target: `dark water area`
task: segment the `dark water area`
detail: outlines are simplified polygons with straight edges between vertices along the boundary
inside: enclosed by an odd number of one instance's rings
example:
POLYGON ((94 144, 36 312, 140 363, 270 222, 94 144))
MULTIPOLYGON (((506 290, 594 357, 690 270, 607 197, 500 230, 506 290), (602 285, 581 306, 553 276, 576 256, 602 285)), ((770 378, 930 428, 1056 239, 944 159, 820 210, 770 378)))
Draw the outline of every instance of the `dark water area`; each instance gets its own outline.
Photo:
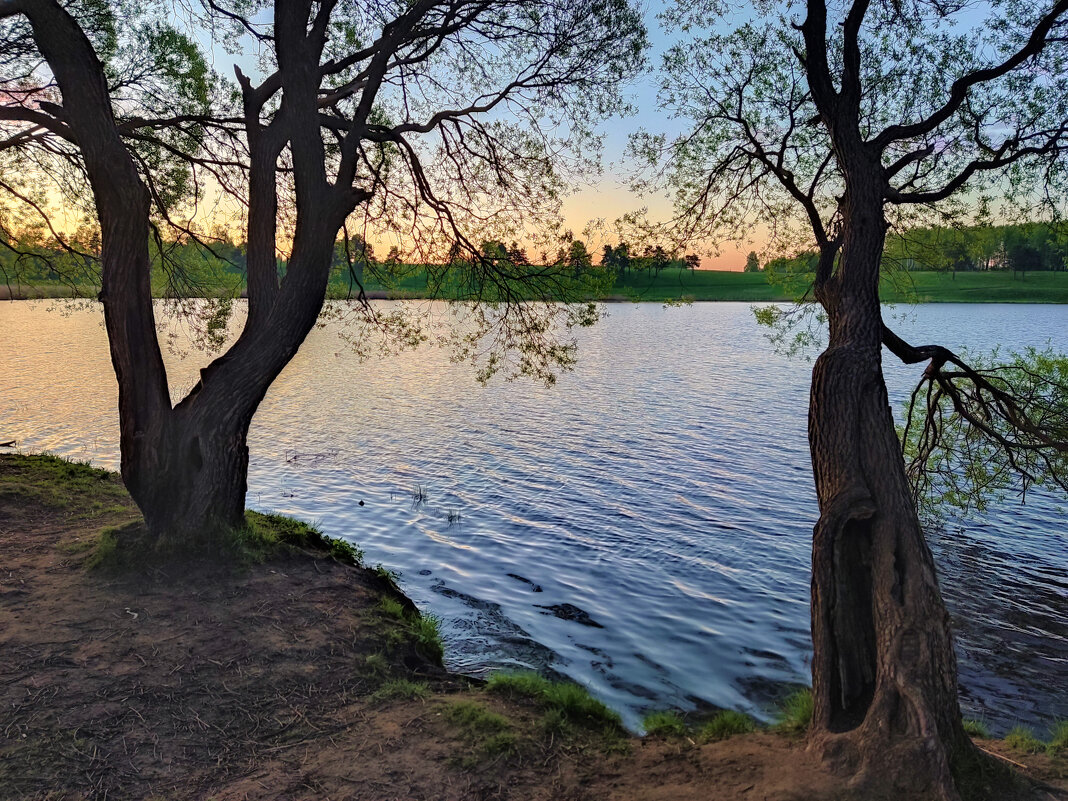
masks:
MULTIPOLYGON (((808 683, 810 535, 817 514, 804 432, 810 363, 773 354, 746 304, 721 303, 666 309, 654 304, 611 306, 608 319, 580 336, 580 365, 550 389, 520 381, 477 386, 471 369, 433 347, 361 363, 331 328, 316 331, 270 391, 252 425, 249 506, 301 517, 362 547, 368 560, 401 571, 401 586, 421 607, 442 618, 449 668, 479 676, 501 668, 532 668, 570 676, 618 710, 633 727, 649 709, 739 708, 764 719, 785 685, 808 683)), ((1032 492, 1025 505, 1003 504, 976 520, 957 521, 929 535, 957 635, 962 697, 966 716, 983 719, 995 733, 1022 722, 1042 731, 1052 719, 1068 717, 1068 500, 1032 492)), ((49 451, 118 469, 116 392, 97 308, 60 313, 43 304, 1 303, 0 441, 17 437, 22 452, 49 451)), ((1068 348, 1068 308, 1062 306, 932 305, 909 310, 894 326, 909 339, 985 351, 999 345, 1068 348)), ((887 356, 888 386, 897 409, 923 369, 894 365, 887 356)), ((168 357, 175 393, 190 387, 206 356, 168 357)))

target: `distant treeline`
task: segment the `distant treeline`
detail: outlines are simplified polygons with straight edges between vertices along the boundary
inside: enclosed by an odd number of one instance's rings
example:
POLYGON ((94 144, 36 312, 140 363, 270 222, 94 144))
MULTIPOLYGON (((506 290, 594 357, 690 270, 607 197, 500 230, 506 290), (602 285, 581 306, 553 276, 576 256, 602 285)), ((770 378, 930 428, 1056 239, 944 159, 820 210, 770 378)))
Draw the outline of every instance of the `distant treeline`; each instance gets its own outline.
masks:
MULTIPOLYGON (((637 275, 659 276, 664 270, 694 270, 700 263, 699 256, 674 254, 659 246, 605 245, 598 264, 582 239, 567 238, 554 253, 541 252, 532 257, 516 242, 484 241, 476 253, 465 252, 455 244, 440 264, 409 264, 395 246, 383 257, 376 255, 373 245, 358 236, 336 242, 329 291, 334 297, 363 290, 394 290, 405 293, 424 291, 430 282, 438 285, 451 273, 470 273, 472 265, 516 267, 542 271, 546 266, 573 277, 595 274, 599 285, 637 275)), ((162 297, 172 296, 237 295, 245 289, 246 251, 244 243, 218 237, 208 240, 185 239, 180 241, 151 240, 153 294, 162 297)), ((43 285, 64 284, 84 294, 100 286, 99 237, 94 231, 83 230, 65 237, 61 245, 42 231, 21 232, 17 237, 0 238, 0 284, 43 285)), ((278 260, 279 276, 285 275, 286 261, 278 260)))
MULTIPOLYGON (((1013 225, 966 227, 962 228, 934 227, 916 228, 888 235, 883 256, 883 268, 909 271, 963 272, 970 271, 1011 270, 1015 272, 1068 270, 1068 226, 1045 223, 1029 223, 1013 225)), ((816 253, 803 253, 795 257, 774 259, 764 269, 774 274, 804 273, 815 271, 816 253)))
MULTIPOLYGON (((548 264, 560 274, 591 279, 590 288, 595 295, 616 287, 644 286, 663 274, 692 273, 701 261, 695 254, 680 255, 653 245, 605 245, 596 259, 581 239, 566 239, 554 253, 538 252, 533 258, 518 243, 482 242, 478 254, 465 253, 455 244, 441 264, 407 264, 396 247, 390 249, 384 258, 377 257, 371 244, 356 236, 336 242, 329 293, 335 297, 358 293, 359 289, 422 296, 432 287, 448 290, 450 273, 469 273, 473 261, 521 268, 514 276, 521 284, 524 267, 541 270, 548 264)), ((926 227, 888 236, 883 258, 887 270, 951 272, 1009 270, 1020 272, 1068 270, 1068 229, 1045 223, 1012 225, 959 228, 926 227)), ((151 241, 153 293, 158 296, 236 296, 244 292, 246 264, 245 244, 220 237, 207 241, 151 241)), ((43 232, 22 232, 16 238, 0 238, 0 284, 43 285, 63 284, 82 294, 94 293, 99 284, 99 235, 83 229, 66 238, 62 247, 43 232)), ((802 253, 795 257, 772 259, 762 269, 774 280, 785 285, 803 281, 815 269, 815 253, 802 253)), ((755 252, 747 258, 746 272, 759 268, 755 252)), ((434 292, 442 298, 462 294, 452 291, 434 292)), ((286 262, 278 260, 279 276, 285 274, 286 262)))

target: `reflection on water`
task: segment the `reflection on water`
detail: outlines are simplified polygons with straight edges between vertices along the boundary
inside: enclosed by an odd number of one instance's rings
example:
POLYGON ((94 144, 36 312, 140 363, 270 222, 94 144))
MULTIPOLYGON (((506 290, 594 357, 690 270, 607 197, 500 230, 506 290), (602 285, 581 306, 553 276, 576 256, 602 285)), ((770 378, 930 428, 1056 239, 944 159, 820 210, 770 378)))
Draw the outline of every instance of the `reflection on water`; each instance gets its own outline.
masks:
MULTIPOLYGON (((362 546, 369 560, 400 570, 405 591, 444 620, 450 668, 477 674, 501 667, 532 667, 573 677, 623 713, 631 725, 650 707, 711 705, 744 709, 762 717, 783 683, 807 681, 809 548, 816 512, 804 432, 810 365, 771 354, 745 304, 703 304, 674 310, 647 304, 611 307, 609 319, 582 336, 579 368, 551 390, 521 382, 477 386, 470 370, 431 348, 360 364, 330 330, 317 330, 272 388, 253 422, 249 506, 301 516, 362 546)), ((983 717, 995 730, 1067 716, 1068 632, 1068 584, 1065 579, 1066 534, 1057 502, 1036 492, 1025 507, 1008 507, 931 537, 958 635, 962 690, 967 716, 983 717)), ((17 437, 23 451, 50 450, 118 469, 116 394, 103 331, 95 310, 62 316, 25 303, 0 303, 0 326, 10 343, 0 354, 0 440, 17 437)), ((903 324, 906 336, 984 349, 1002 341, 1068 347, 1063 307, 930 306, 903 324)), ((204 359, 170 357, 171 384, 177 389, 191 386, 204 359)), ((917 370, 888 364, 892 398, 903 399, 917 370)))

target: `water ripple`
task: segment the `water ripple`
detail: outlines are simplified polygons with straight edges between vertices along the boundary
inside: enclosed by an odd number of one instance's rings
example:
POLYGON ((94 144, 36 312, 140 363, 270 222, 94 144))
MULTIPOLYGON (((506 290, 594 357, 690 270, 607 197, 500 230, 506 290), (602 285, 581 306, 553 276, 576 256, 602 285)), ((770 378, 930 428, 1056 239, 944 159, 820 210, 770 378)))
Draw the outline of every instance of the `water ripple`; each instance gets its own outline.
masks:
MULTIPOLYGON (((810 653, 808 600, 810 535, 816 511, 804 429, 810 366, 773 355, 744 304, 706 304, 671 310, 644 304, 612 307, 610 318, 581 337, 579 366, 551 391, 514 382, 478 388, 469 370, 430 348, 374 363, 360 363, 342 349, 334 333, 317 329, 271 389, 252 423, 249 505, 299 516, 363 547, 369 561, 401 570, 404 590, 443 619, 450 667, 479 675, 503 667, 527 667, 573 677, 636 723, 642 712, 655 707, 710 705, 743 709, 762 717, 783 683, 806 683, 810 653)), ((1034 492, 1026 505, 997 508, 983 519, 932 533, 931 541, 957 637, 965 712, 1001 731, 1020 721, 1036 725, 1068 714, 1068 592, 1063 502, 1034 492)), ((0 440, 15 437, 24 451, 50 450, 118 469, 116 391, 98 313, 49 314, 40 305, 0 303, 0 327, 18 347, 0 351, 0 440)), ((1002 341, 1067 348, 1064 307, 921 306, 902 334, 983 351, 1002 341)), ((896 409, 917 377, 916 369, 888 364, 888 385, 896 409)), ((168 359, 172 387, 191 386, 203 359, 168 359)))

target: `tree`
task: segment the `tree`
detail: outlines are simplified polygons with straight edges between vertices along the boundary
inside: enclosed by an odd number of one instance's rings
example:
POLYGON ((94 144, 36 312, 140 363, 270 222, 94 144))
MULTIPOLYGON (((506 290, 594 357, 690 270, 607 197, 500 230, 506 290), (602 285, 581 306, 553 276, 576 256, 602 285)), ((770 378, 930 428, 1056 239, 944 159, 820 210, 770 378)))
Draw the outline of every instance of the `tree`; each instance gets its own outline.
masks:
MULTIPOLYGON (((392 222, 443 251, 450 237, 472 256, 471 298, 498 302, 470 311, 466 336, 494 342, 482 375, 501 368, 500 347, 514 345, 520 352, 515 370, 545 376, 553 363, 568 366, 571 350, 551 335, 560 310, 547 315, 541 305, 518 303, 516 277, 477 257, 472 226, 499 223, 525 212, 531 222, 545 219, 561 184, 548 157, 562 146, 543 130, 538 110, 566 116, 581 140, 590 117, 612 111, 617 84, 639 64, 644 40, 639 16, 622 0, 597 3, 484 0, 277 1, 270 26, 241 15, 246 3, 207 2, 188 18, 237 42, 243 37, 259 46, 266 73, 257 81, 236 68, 238 107, 226 107, 227 90, 212 94, 213 77, 189 36, 157 20, 137 20, 137 9, 86 0, 66 7, 56 0, 2 0, 4 52, 3 148, 9 157, 47 159, 60 152, 65 169, 87 180, 101 232, 101 299, 118 384, 122 476, 150 531, 163 542, 214 537, 243 523, 248 463, 247 428, 260 401, 320 316, 338 234, 354 214, 392 222), (150 284, 150 233, 165 224, 181 224, 169 214, 205 172, 220 180, 246 207, 248 315, 237 342, 206 368, 189 394, 172 406, 156 332, 150 284), (125 45, 146 30, 149 48, 125 45)), ((557 300, 567 280, 549 271, 523 286, 538 299, 557 300)), ((596 315, 589 307, 565 308, 563 323, 586 324, 596 315)), ((8 182, 8 197, 32 205, 32 198, 8 182)), ((370 309, 371 320, 389 331, 393 320, 370 309)), ((418 342, 421 335, 397 323, 398 335, 418 342)))
POLYGON ((566 261, 567 265, 575 275, 580 275, 589 270, 592 266, 592 258, 587 249, 585 243, 581 240, 574 239, 570 242, 566 256, 566 261))
POLYGON ((684 259, 685 266, 692 272, 698 268, 699 268, 701 261, 700 257, 696 254, 687 254, 684 259))
MULTIPOLYGON (((958 799, 955 777, 979 756, 962 730, 951 632, 889 407, 882 372, 882 346, 907 363, 929 362, 920 385, 928 414, 935 417, 948 405, 969 425, 985 431, 998 459, 1012 466, 1031 447, 1041 450, 1054 470, 1068 438, 1044 418, 1048 405, 1030 406, 1026 398, 939 345, 912 346, 886 327, 879 308, 879 274, 887 231, 933 214, 951 218, 966 213, 969 201, 982 212, 998 190, 1017 203, 1056 199, 1068 129, 1068 72, 1064 69, 1067 2, 1043 8, 1027 3, 1001 4, 988 19, 960 18, 960 7, 919 0, 907 4, 856 0, 829 9, 824 0, 806 0, 800 20, 765 3, 763 23, 676 46, 667 58, 662 98, 694 126, 666 148, 679 213, 689 236, 722 237, 770 221, 774 237, 796 250, 814 241, 817 254, 811 290, 827 318, 827 346, 814 365, 809 414, 809 439, 820 514, 813 536, 812 619, 814 713, 810 741, 831 763, 855 774, 857 782, 924 798, 958 799)), ((712 5, 680 6, 668 20, 684 28, 706 21, 712 5)), ((659 159, 664 140, 648 136, 642 142, 651 158, 659 159)))
POLYGON ((744 272, 758 272, 760 269, 759 259, 755 252, 750 252, 747 257, 744 272))

